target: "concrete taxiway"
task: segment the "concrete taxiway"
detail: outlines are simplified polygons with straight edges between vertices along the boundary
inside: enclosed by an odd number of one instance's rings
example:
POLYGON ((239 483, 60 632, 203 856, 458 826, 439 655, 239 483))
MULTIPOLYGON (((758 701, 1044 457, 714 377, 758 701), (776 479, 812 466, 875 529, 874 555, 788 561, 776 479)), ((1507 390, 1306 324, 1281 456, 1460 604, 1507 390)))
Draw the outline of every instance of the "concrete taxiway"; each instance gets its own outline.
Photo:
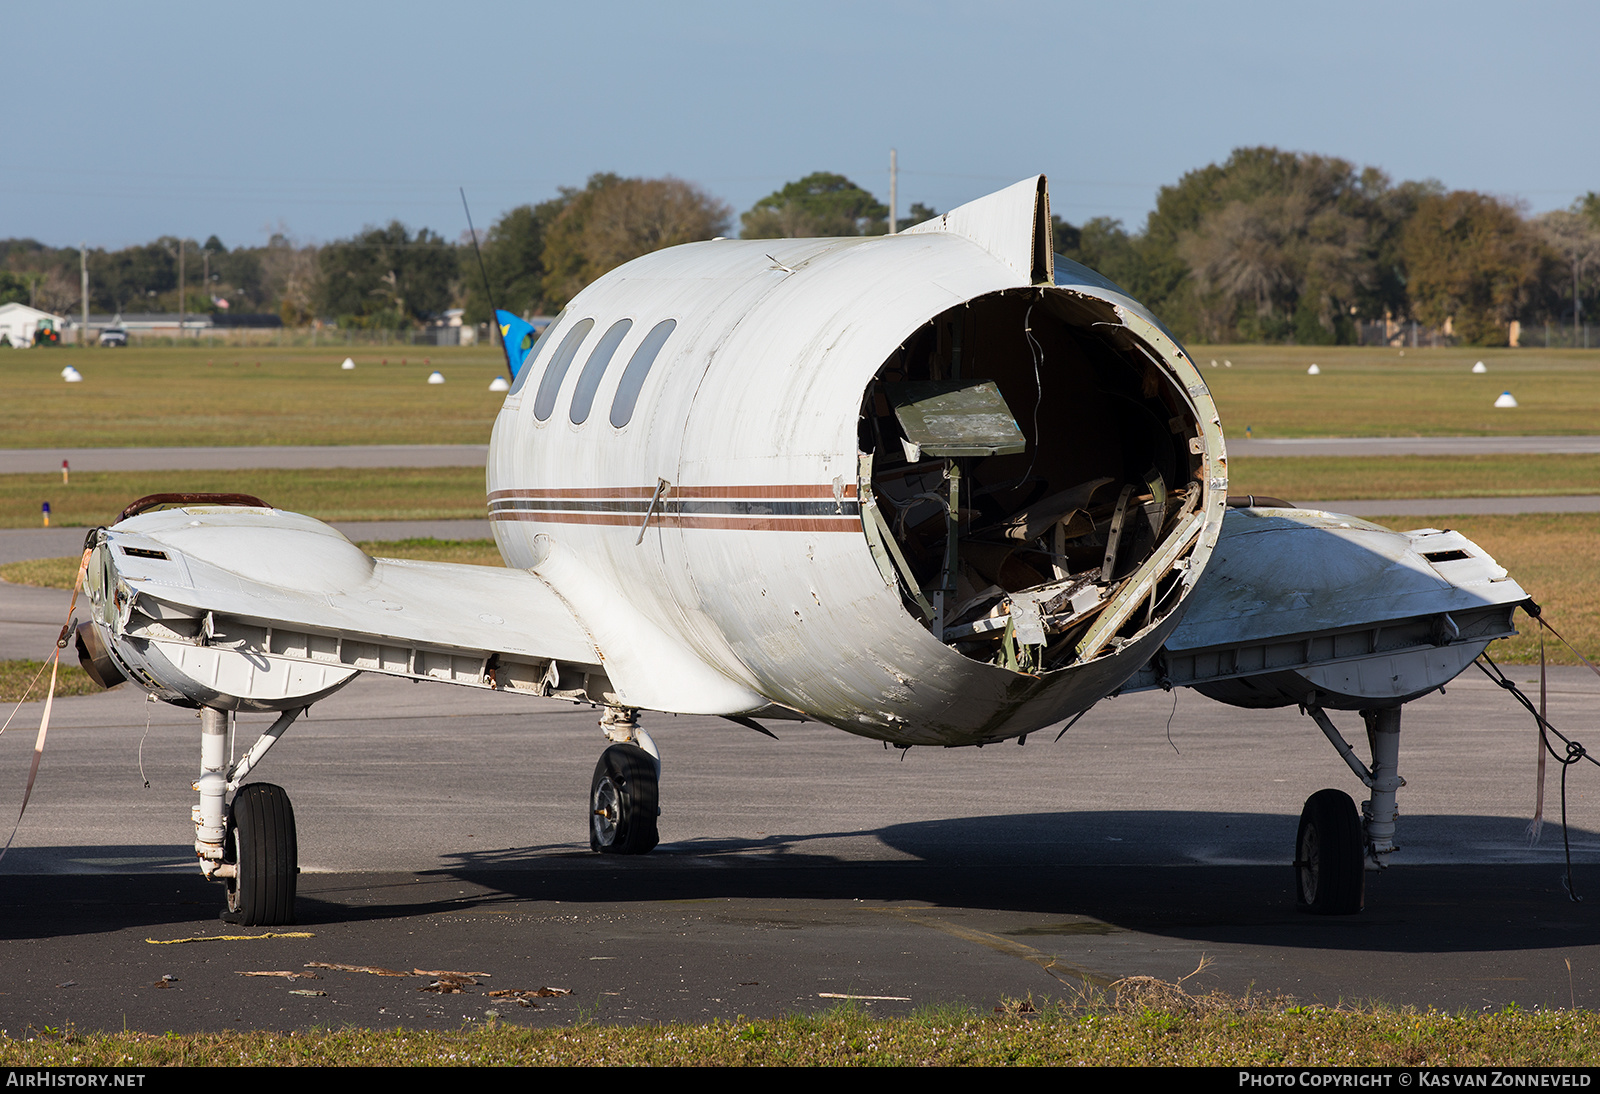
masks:
MULTIPOLYGON (((488 445, 365 445, 283 446, 0 449, 0 474, 57 472, 66 458, 74 471, 207 470, 275 468, 484 466, 488 445)), ((1536 454, 1580 454, 1600 452, 1600 435, 1365 437, 1259 439, 1229 435, 1228 450, 1232 456, 1342 456, 1536 454)))
MULTIPOLYGON (((1535 742, 1530 718, 1473 669, 1451 687, 1407 707, 1402 740, 1401 851, 1393 868, 1370 879, 1367 912, 1352 918, 1309 918, 1294 908, 1290 851, 1302 800, 1322 785, 1361 790, 1310 721, 1293 711, 1237 711, 1186 691, 1106 699, 1056 744, 1052 732, 985 749, 896 751, 822 726, 773 723, 779 742, 715 718, 645 716, 663 754, 661 847, 638 860, 591 855, 584 824, 591 769, 603 746, 594 711, 549 701, 361 677, 291 729, 257 774, 288 789, 297 811, 302 869, 298 937, 220 925, 220 889, 198 878, 189 846, 199 734, 195 714, 147 701, 131 688, 58 702, 35 794, 0 873, 0 1026, 15 1035, 31 1026, 173 1030, 403 1024, 453 1027, 495 1011, 512 1022, 691 1020, 816 1010, 850 996, 885 1014, 951 1001, 987 1009, 1007 998, 1057 998, 1134 974, 1176 979, 1209 962, 1189 987, 1290 994, 1304 1001, 1374 1000, 1447 1008, 1600 1004, 1600 822, 1592 767, 1568 776, 1566 798, 1579 904, 1565 894, 1558 771, 1551 767, 1543 840, 1531 848, 1524 833, 1534 798, 1535 742), (311 961, 376 966, 414 974, 404 978, 322 969, 316 981, 239 975, 304 970, 311 961), (437 996, 417 969, 491 973, 467 994, 437 996), (568 988, 528 1009, 487 996, 490 989, 568 988)), ((1584 738, 1592 727, 1600 678, 1563 668, 1552 675, 1551 720, 1584 738)), ((31 703, 0 741, 0 787, 20 801, 41 706, 31 703)), ((268 719, 241 719, 241 749, 268 719)), ((1337 715, 1348 737, 1360 740, 1359 719, 1337 715)))

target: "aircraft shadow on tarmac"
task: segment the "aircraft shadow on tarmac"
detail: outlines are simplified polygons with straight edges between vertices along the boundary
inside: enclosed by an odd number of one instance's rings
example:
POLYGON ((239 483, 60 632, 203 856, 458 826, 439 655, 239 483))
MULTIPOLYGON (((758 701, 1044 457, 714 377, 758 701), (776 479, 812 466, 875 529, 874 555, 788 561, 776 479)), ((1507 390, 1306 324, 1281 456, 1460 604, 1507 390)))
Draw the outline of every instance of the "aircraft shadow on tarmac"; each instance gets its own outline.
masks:
MULTIPOLYGON (((1298 819, 1286 815, 1110 811, 963 818, 894 825, 876 830, 670 841, 646 857, 598 856, 572 843, 459 854, 448 867, 399 873, 302 874, 297 916, 302 924, 373 921, 474 910, 521 910, 537 918, 542 904, 635 906, 656 901, 778 900, 867 901, 1072 917, 1060 931, 1128 930, 1199 941, 1267 941, 1278 945, 1402 952, 1447 952, 1568 946, 1591 937, 1600 905, 1600 835, 1572 828, 1575 888, 1593 900, 1574 904, 1564 890, 1564 856, 1559 825, 1548 827, 1539 847, 1530 850, 1515 818, 1422 814, 1403 821, 1423 862, 1369 875, 1367 911, 1357 917, 1318 918, 1297 912, 1287 854, 1274 863, 1272 851, 1289 845, 1298 819), (861 855, 859 842, 866 838, 882 845, 873 856, 861 855)), ((8 876, 5 937, 50 937, 165 924, 214 923, 222 895, 216 886, 185 870, 167 874, 57 873, 8 876)), ((95 848, 98 864, 181 862, 185 847, 95 848)), ((83 848, 33 848, 27 859, 83 860, 83 848)))

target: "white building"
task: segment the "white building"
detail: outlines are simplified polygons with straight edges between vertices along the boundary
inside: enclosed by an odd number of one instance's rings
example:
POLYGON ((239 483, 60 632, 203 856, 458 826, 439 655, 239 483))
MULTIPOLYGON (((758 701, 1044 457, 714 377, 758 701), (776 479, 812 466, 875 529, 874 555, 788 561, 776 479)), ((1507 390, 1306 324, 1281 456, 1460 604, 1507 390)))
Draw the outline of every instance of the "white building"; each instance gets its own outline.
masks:
POLYGON ((0 336, 5 336, 12 347, 28 347, 32 345, 36 329, 40 327, 52 328, 59 332, 63 330, 64 324, 63 318, 21 303, 0 304, 0 336))

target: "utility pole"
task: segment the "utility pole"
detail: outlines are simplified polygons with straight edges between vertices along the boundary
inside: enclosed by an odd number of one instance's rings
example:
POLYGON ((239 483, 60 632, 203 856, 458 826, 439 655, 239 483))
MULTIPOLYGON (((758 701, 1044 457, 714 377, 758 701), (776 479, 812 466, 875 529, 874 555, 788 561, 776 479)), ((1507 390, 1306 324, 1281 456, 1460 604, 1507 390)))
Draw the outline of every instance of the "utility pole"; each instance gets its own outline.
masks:
POLYGON ((890 158, 889 187, 889 215, 888 234, 892 235, 897 234, 897 150, 891 147, 890 158))
POLYGON ((80 242, 81 274, 82 322, 79 341, 80 346, 88 345, 89 300, 86 241, 80 242))
POLYGON ((1579 342, 1578 334, 1580 321, 1581 301, 1579 288, 1581 265, 1582 260, 1575 249, 1573 262, 1574 282, 1574 348, 1578 348, 1579 342))
POLYGON ((185 264, 186 248, 185 241, 181 237, 178 241, 179 259, 179 310, 178 339, 182 339, 184 331, 185 311, 185 302, 184 298, 186 287, 185 264))

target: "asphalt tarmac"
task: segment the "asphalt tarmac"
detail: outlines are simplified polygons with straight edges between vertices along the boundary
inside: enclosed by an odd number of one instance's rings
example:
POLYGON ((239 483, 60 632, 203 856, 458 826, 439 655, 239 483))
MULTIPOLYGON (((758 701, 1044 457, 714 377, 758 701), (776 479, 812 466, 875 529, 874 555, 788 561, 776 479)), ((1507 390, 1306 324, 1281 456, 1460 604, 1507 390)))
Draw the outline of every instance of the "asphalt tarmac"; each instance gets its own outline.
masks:
MULTIPOLYGON (((147 702, 132 687, 57 702, 34 796, 0 867, 0 1028, 191 1030, 391 1025, 451 1028, 487 1018, 534 1023, 693 1020, 819 1010, 847 1000, 881 1014, 948 1002, 987 1010, 1011 1000, 1074 997, 1128 976, 1185 977, 1188 988, 1458 1009, 1600 1004, 1600 802, 1592 765, 1580 764, 1565 780, 1576 904, 1564 888, 1561 770, 1550 765, 1542 841, 1528 846, 1537 754, 1530 718, 1472 668, 1446 691, 1407 706, 1402 740, 1401 851, 1389 871, 1369 877, 1367 911, 1352 918, 1307 917, 1294 908, 1290 854, 1301 803, 1323 785, 1363 793, 1311 722, 1294 711, 1237 711, 1187 691, 1107 699, 1055 744, 1053 731, 989 749, 895 751, 821 726, 773 723, 778 743, 719 719, 645 716, 663 752, 661 847, 638 860, 590 854, 584 824, 590 773, 604 743, 587 707, 362 677, 292 727, 255 776, 284 786, 296 805, 302 870, 296 934, 222 926, 220 888, 199 878, 190 847, 199 733, 194 713, 147 702), (439 971, 490 973, 458 995, 428 991, 439 971), (306 967, 317 962, 402 970, 407 977, 306 967), (489 991, 565 991, 516 1001, 489 991), (316 972, 317 980, 242 974, 316 972)), ((59 629, 69 594, 0 584, 0 658, 42 657, 59 629)), ((1600 677, 1566 667, 1552 671, 1551 721, 1591 744, 1600 677)), ((43 704, 25 704, 0 740, 0 801, 20 803, 43 704)), ((31 531, 0 532, 0 557, 72 553, 84 533, 68 528, 64 548, 31 531)), ((419 529, 346 528, 354 538, 397 538, 419 529)), ((1359 718, 1335 715, 1347 738, 1360 742, 1359 718)), ((268 719, 241 720, 241 749, 268 719)), ((1519 669, 1515 677, 1534 692, 1537 670, 1519 669)), ((419 534, 464 536, 442 523, 419 534)))
MULTIPOLYGON (((1543 839, 1531 848, 1524 833, 1534 798, 1535 742, 1530 718, 1472 669, 1447 690, 1407 706, 1402 737, 1401 850, 1394 867, 1370 878, 1365 913, 1320 919, 1295 910, 1289 861, 1301 802, 1322 785, 1362 791, 1310 721, 1294 711, 1237 711, 1187 691, 1106 699, 1056 744, 1052 732, 985 749, 898 751, 821 726, 773 723, 779 742, 716 718, 645 716, 663 754, 661 847, 637 860, 590 854, 585 825, 590 771, 604 745, 593 709, 462 689, 362 677, 293 726, 254 776, 284 786, 295 804, 301 855, 298 935, 220 925, 221 889, 199 878, 190 849, 199 734, 195 714, 147 701, 132 688, 58 701, 34 796, 0 873, 0 1028, 199 1030, 390 1024, 452 1028, 496 1013, 518 1023, 692 1020, 819 1010, 848 997, 881 1014, 948 1002, 988 1009, 1012 999, 1068 998, 1128 976, 1185 977, 1190 988, 1291 995, 1302 1001, 1379 1001, 1451 1009, 1600 1004, 1600 800, 1587 763, 1566 780, 1577 904, 1565 894, 1559 771, 1551 767, 1543 839), (490 974, 461 995, 425 991, 440 970, 490 974), (568 990, 525 1008, 490 990, 568 990), (307 968, 316 962, 388 968, 410 977, 307 968), (313 971, 317 981, 242 974, 313 971)), ((1553 672, 1551 721, 1590 738, 1600 680, 1582 669, 1553 672)), ((0 788, 20 802, 42 704, 30 703, 0 740, 0 788)), ((240 749, 269 719, 241 718, 240 749)), ((1360 741, 1359 719, 1335 715, 1347 737, 1360 741)))

